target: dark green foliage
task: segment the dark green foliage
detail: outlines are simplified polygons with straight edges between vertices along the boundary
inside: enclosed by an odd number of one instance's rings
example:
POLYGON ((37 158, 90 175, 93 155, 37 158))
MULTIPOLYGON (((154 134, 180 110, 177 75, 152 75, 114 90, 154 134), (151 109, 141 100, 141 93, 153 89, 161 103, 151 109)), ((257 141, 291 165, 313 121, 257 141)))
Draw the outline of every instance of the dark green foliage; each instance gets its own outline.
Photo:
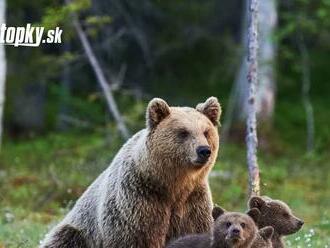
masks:
MULTIPOLYGON (((89 38, 107 78, 113 83, 121 70, 125 72, 122 85, 114 91, 115 98, 127 124, 132 133, 144 127, 145 123, 144 117, 146 104, 152 97, 163 97, 172 105, 194 105, 211 95, 219 97, 225 115, 229 95, 239 63, 241 49, 239 44, 241 29, 242 1, 199 0, 185 1, 172 0, 168 1, 151 0, 135 1, 75 0, 70 6, 64 6, 63 1, 7 0, 7 25, 22 26, 31 23, 49 28, 60 26, 64 31, 63 44, 30 48, 6 46, 8 68, 5 116, 5 139, 0 157, 0 247, 35 247, 49 225, 62 217, 88 185, 109 163, 122 143, 97 82, 72 25, 70 13, 79 14, 80 21, 89 38), (33 104, 17 101, 28 97, 32 90, 42 106, 32 115, 28 115, 28 121, 37 115, 43 120, 40 127, 23 125, 17 118, 33 104), (64 125, 59 124, 63 113, 67 118, 64 125)), ((330 243, 329 189, 330 105, 329 63, 330 45, 330 0, 291 0, 279 2, 279 28, 274 38, 278 44, 277 65, 277 91, 275 111, 270 129, 260 140, 259 152, 263 193, 288 202, 298 215, 306 219, 306 228, 290 238, 291 247, 324 247, 330 243), (314 152, 306 155, 306 116, 301 97, 302 83, 301 55, 297 43, 298 34, 303 36, 310 56, 311 76, 311 89, 310 94, 315 116, 315 147, 314 152)), ((229 210, 243 210, 246 204, 247 186, 244 139, 242 134, 234 143, 225 143, 220 150, 220 156, 214 172, 220 176, 211 178, 215 201, 229 210)))

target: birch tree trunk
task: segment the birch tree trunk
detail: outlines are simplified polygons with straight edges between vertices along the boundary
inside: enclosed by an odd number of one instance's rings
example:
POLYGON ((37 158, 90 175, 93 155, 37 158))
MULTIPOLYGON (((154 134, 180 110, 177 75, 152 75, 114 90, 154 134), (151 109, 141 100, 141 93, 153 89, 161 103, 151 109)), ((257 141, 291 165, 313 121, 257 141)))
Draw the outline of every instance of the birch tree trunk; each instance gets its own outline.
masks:
POLYGON ((247 60, 248 70, 247 74, 248 88, 247 115, 247 134, 246 138, 247 150, 247 160, 249 175, 249 196, 260 195, 260 186, 259 169, 257 159, 257 130, 256 115, 257 111, 256 98, 256 90, 258 79, 258 10, 259 0, 247 0, 249 3, 249 17, 248 40, 248 55, 247 60))
MULTIPOLYGON (((80 24, 77 16, 73 13, 73 25, 76 30, 85 52, 92 67, 105 96, 106 101, 110 112, 113 116, 115 120, 119 131, 124 139, 129 139, 129 133, 124 121, 120 113, 116 103, 109 83, 106 78, 96 57, 88 39, 80 24)), ((71 1, 67 0, 66 2, 68 5, 71 1)))
MULTIPOLYGON (((256 93, 256 109, 258 118, 264 122, 268 122, 271 120, 275 103, 275 94, 276 84, 274 74, 274 68, 276 52, 277 52, 276 45, 273 39, 274 34, 277 23, 277 17, 276 0, 264 0, 259 3, 260 12, 259 37, 259 58, 258 58, 260 67, 259 72, 259 78, 258 87, 256 93)), ((244 6, 244 15, 242 23, 242 39, 241 43, 243 48, 241 62, 235 80, 231 95, 231 99, 228 104, 227 111, 225 118, 223 131, 226 137, 233 120, 243 121, 247 117, 248 111, 247 105, 248 93, 246 78, 246 74, 248 69, 247 60, 248 52, 246 48, 248 41, 248 16, 249 8, 247 0, 244 6)))
MULTIPOLYGON (((6 60, 4 44, 0 44, 0 150, 1 148, 2 141, 3 135, 3 115, 4 111, 5 93, 6 70, 6 60)), ((5 23, 6 5, 6 1, 4 0, 0 0, 0 24, 5 23)))

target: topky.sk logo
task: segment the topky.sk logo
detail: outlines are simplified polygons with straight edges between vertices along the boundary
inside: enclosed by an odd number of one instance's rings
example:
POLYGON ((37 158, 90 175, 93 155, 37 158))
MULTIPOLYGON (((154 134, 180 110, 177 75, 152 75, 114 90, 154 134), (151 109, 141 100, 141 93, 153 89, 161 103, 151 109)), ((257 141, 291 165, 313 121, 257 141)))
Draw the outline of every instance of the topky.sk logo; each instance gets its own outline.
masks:
POLYGON ((6 24, 1 24, 0 29, 0 44, 9 45, 16 46, 14 47, 22 46, 35 47, 39 47, 41 43, 51 44, 58 44, 62 43, 62 35, 63 31, 58 26, 54 29, 49 30, 48 29, 46 33, 44 27, 37 27, 33 26, 29 23, 24 27, 7 27, 6 24))

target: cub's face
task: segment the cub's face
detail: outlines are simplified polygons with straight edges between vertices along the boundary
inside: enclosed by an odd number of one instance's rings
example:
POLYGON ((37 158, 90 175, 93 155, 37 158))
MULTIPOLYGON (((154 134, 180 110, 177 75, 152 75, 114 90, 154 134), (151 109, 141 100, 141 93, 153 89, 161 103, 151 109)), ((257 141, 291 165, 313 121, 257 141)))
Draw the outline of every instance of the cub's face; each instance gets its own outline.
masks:
POLYGON ((250 207, 257 208, 260 210, 262 216, 258 222, 263 226, 272 226, 277 233, 281 235, 289 235, 295 233, 301 229, 304 223, 301 219, 297 218, 292 212, 288 205, 283 202, 279 200, 273 200, 267 197, 252 197, 249 202, 250 207))
POLYGON ((274 217, 273 222, 272 220, 273 225, 279 233, 283 235, 287 235, 292 234, 300 230, 304 222, 295 216, 293 214, 290 208, 283 202, 277 200, 273 200, 268 203, 269 208, 266 208, 266 213, 270 214, 268 215, 273 215, 274 217))
POLYGON ((164 160, 168 160, 172 164, 176 166, 179 164, 184 167, 196 169, 201 168, 214 163, 218 150, 219 139, 217 127, 221 111, 220 106, 216 98, 213 97, 208 99, 205 103, 199 104, 196 108, 180 107, 169 107, 163 100, 157 99, 152 100, 149 104, 147 112, 147 125, 149 130, 149 134, 147 144, 150 151, 155 156, 161 157, 164 160))
POLYGON ((253 219, 249 215, 240 213, 226 212, 216 219, 214 230, 214 242, 224 242, 230 247, 246 247, 254 239, 257 232, 257 229, 253 219))

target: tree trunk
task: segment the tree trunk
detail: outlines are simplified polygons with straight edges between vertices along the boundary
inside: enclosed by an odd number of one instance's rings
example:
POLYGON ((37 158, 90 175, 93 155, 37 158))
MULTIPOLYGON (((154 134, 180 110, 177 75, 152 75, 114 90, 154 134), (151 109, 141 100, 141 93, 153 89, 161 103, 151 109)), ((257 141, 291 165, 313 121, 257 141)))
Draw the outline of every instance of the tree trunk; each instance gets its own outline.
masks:
MULTIPOLYGON (((274 42, 273 37, 277 22, 277 13, 275 0, 264 0, 260 2, 260 8, 259 43, 260 47, 258 60, 260 65, 258 86, 256 94, 256 109, 258 118, 264 122, 270 122, 272 118, 275 102, 275 93, 276 85, 274 75, 274 67, 276 51, 276 46, 274 42)), ((242 46, 243 48, 241 62, 239 69, 237 73, 231 95, 231 99, 228 104, 227 111, 224 123, 224 131, 225 137, 231 127, 231 123, 235 120, 242 122, 247 117, 248 111, 247 103, 248 95, 248 85, 246 81, 247 67, 248 67, 247 62, 248 51, 246 49, 248 41, 248 34, 247 30, 248 22, 248 14, 249 8, 246 3, 242 24, 242 46)))
MULTIPOLYGON (((129 139, 129 132, 119 111, 111 90, 110 85, 106 79, 104 74, 98 61, 93 51, 89 41, 79 22, 78 17, 73 13, 73 24, 76 30, 85 52, 93 69, 99 83, 102 89, 106 99, 109 110, 112 114, 116 122, 119 131, 124 139, 129 139)), ((68 0, 65 2, 69 3, 68 0)))
POLYGON ((247 0, 249 3, 249 17, 248 40, 248 55, 247 60, 248 70, 247 77, 248 85, 247 83, 248 90, 247 113, 247 134, 246 138, 247 150, 247 160, 249 175, 249 196, 260 195, 260 186, 259 169, 257 161, 257 129, 256 116, 257 110, 256 91, 258 79, 258 8, 259 0, 247 0))
MULTIPOLYGON (((2 141, 3 135, 3 116, 4 112, 5 92, 6 72, 6 60, 4 44, 0 44, 0 150, 1 148, 2 141)), ((6 1, 4 0, 0 0, 0 23, 5 23, 6 5, 6 1)))

